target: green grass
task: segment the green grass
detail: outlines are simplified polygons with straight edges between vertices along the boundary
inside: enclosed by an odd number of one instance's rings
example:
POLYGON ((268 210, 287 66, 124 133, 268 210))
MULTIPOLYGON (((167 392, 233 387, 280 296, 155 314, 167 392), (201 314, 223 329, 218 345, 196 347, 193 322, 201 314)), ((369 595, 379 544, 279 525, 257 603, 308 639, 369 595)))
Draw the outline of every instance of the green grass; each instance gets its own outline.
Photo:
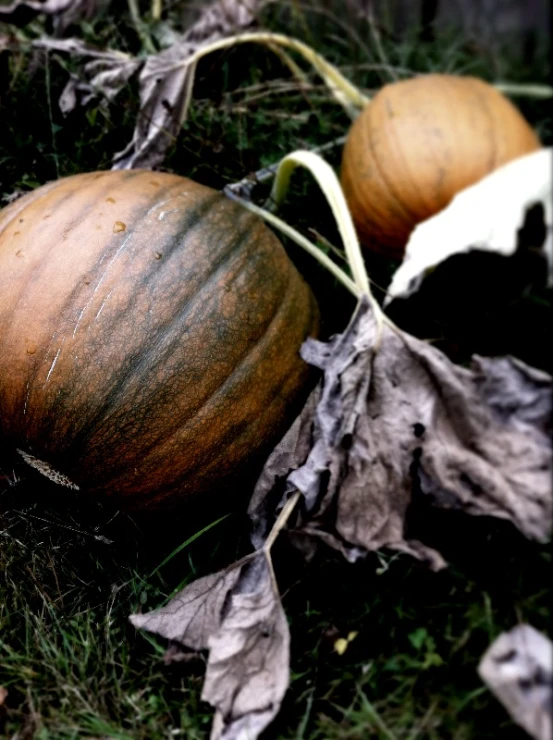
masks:
MULTIPOLYGON (((10 451, 0 451, 0 520, 0 684, 10 692, 0 711, 0 736, 20 740, 86 738, 207 738, 211 711, 200 699, 204 659, 165 666, 163 641, 136 632, 127 622, 128 614, 160 605, 182 584, 231 562, 248 549, 244 516, 238 511, 188 543, 210 520, 191 521, 189 512, 147 520, 118 512, 108 505, 60 494, 32 472, 13 486, 10 451)), ((475 673, 479 658, 495 635, 522 620, 550 632, 550 550, 524 540, 508 523, 424 510, 410 525, 413 535, 440 549, 451 566, 437 575, 407 557, 373 556, 354 566, 325 551, 308 565, 283 541, 276 546, 275 563, 292 634, 292 682, 280 715, 266 734, 267 739, 330 740, 374 738, 410 740, 524 738, 475 673), (335 640, 357 632, 342 656, 334 650, 335 640)), ((236 48, 201 62, 190 116, 164 162, 166 168, 219 188, 297 148, 322 144, 345 133, 349 121, 312 75, 313 90, 301 91, 277 59, 261 48, 236 48)), ((58 176, 110 167, 111 157, 131 138, 138 101, 136 85, 130 85, 111 106, 97 100, 63 118, 56 103, 75 62, 59 54, 40 55, 24 50, 0 56, 0 196, 32 188, 58 176)), ((335 7, 341 26, 320 7, 309 12, 298 2, 267 7, 266 25, 307 40, 369 92, 390 79, 386 64, 399 76, 407 71, 460 71, 518 81, 545 82, 549 78, 548 44, 539 46, 531 64, 520 64, 513 47, 477 50, 453 30, 429 42, 421 42, 414 31, 399 39, 382 32, 385 59, 375 46, 372 30, 335 7)), ((338 244, 330 214, 308 175, 299 173, 280 215, 306 232, 311 228, 338 244)), ((324 334, 342 329, 354 301, 305 255, 289 245, 290 254, 315 289, 322 307, 324 334)), ((141 42, 126 11, 118 10, 116 23, 109 8, 71 31, 91 43, 141 54, 141 42)), ((551 143, 551 121, 548 101, 516 101, 547 143, 551 143)), ((373 260, 368 263, 373 281, 384 285, 394 265, 373 260)), ((536 326, 549 314, 550 292, 529 297, 545 303, 542 314, 527 313, 536 326)), ((44 32, 44 23, 38 19, 18 34, 34 39, 44 32)), ((146 3, 141 6, 147 29, 155 34, 146 3)), ((178 29, 180 11, 172 6, 168 19, 178 29)), ((332 164, 339 166, 339 147, 327 155, 332 164)), ((545 367, 545 360, 534 352, 531 360, 545 367)))
MULTIPOLYGON (((480 656, 497 633, 525 619, 546 632, 549 628, 549 550, 526 541, 507 523, 424 510, 412 532, 441 549, 451 566, 438 575, 406 557, 370 556, 365 563, 350 565, 325 552, 308 565, 282 542, 276 552, 277 571, 292 632, 292 683, 281 713, 266 737, 319 739, 360 738, 523 738, 479 680, 475 670, 480 656), (334 650, 335 639, 359 632, 342 656, 334 650)), ((2 494, 14 506, 2 517, 0 560, 0 682, 9 692, 0 727, 6 737, 27 726, 25 737, 52 738, 110 737, 123 738, 206 737, 210 708, 199 701, 204 666, 203 659, 163 666, 164 642, 137 632, 127 622, 128 613, 162 604, 183 581, 209 572, 236 558, 247 546, 238 515, 228 517, 164 562, 178 544, 190 538, 185 519, 170 522, 162 517, 149 526, 98 506, 63 497, 57 501, 47 489, 50 506, 31 502, 39 488, 36 480, 2 494)))

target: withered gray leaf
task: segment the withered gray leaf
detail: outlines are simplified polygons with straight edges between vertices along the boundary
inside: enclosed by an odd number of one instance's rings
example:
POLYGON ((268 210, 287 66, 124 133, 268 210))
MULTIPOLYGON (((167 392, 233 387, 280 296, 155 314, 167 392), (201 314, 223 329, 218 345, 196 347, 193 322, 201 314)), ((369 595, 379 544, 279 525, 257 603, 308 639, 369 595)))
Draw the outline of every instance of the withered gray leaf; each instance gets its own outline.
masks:
POLYGON ((202 697, 216 708, 211 740, 237 740, 241 738, 257 738, 278 712, 289 682, 289 629, 276 586, 273 582, 271 567, 264 553, 259 553, 254 560, 243 567, 241 577, 231 594, 228 608, 220 628, 208 639, 209 658, 202 697))
POLYGON ((130 617, 130 621, 135 627, 149 631, 181 644, 186 647, 197 651, 207 649, 209 637, 220 628, 225 604, 230 590, 235 586, 239 577, 241 562, 224 570, 196 580, 173 597, 167 605, 146 614, 135 614, 130 617))
POLYGON ((289 682, 289 629, 267 555, 261 551, 248 556, 224 571, 197 580, 178 594, 164 607, 149 613, 131 615, 130 620, 134 626, 156 633, 193 650, 209 649, 209 653, 202 697, 215 708, 211 740, 228 740, 246 737, 254 740, 270 722, 278 711, 289 682))
POLYGON ((70 112, 78 105, 86 105, 94 98, 100 95, 107 101, 113 101, 116 96, 124 87, 142 64, 141 60, 115 57, 110 59, 93 59, 84 65, 81 75, 72 74, 60 96, 59 103, 60 109, 64 115, 70 112))
POLYGON ((195 650, 208 647, 209 655, 202 697, 216 707, 211 740, 256 739, 277 713, 289 681, 289 631, 264 544, 281 508, 296 490, 304 494, 289 532, 309 556, 316 541, 323 541, 353 561, 371 550, 387 547, 413 555, 437 570, 445 564, 441 555, 421 542, 404 538, 405 518, 415 490, 431 498, 437 506, 458 508, 472 514, 487 514, 509 519, 527 536, 543 540, 550 532, 552 516, 551 477, 551 377, 512 358, 490 359, 475 356, 472 369, 456 366, 434 347, 386 324, 381 335, 368 299, 362 298, 346 330, 325 343, 309 339, 302 348, 302 357, 322 370, 322 377, 293 425, 268 458, 249 505, 255 553, 226 570, 193 583, 161 610, 131 617, 133 623, 195 650))
POLYGON ((510 631, 500 634, 490 646, 482 658, 478 670, 481 678, 502 704, 515 722, 526 730, 534 740, 551 740, 553 728, 553 645, 548 638, 527 624, 519 624, 510 631))
POLYGON ((291 465, 277 446, 253 494, 257 511, 261 511, 263 498, 273 498, 276 486, 269 481, 278 481, 283 495, 296 488, 304 495, 304 509, 294 534, 320 538, 352 560, 368 551, 386 547, 409 553, 437 569, 445 564, 439 553, 417 541, 405 541, 403 523, 415 488, 431 498, 434 505, 509 519, 527 536, 541 541, 549 535, 552 519, 550 422, 552 377, 511 358, 489 359, 474 357, 472 369, 456 366, 434 347, 386 324, 376 353, 377 324, 367 299, 362 299, 346 331, 325 343, 308 339, 301 352, 305 359, 323 371, 319 402, 314 412, 307 406, 302 415, 302 429, 311 429, 310 451, 302 465, 291 465))
POLYGON ((12 24, 18 26, 23 26, 30 22, 33 18, 40 14, 55 16, 55 29, 62 32, 72 24, 84 19, 90 19, 101 6, 107 4, 108 0, 15 0, 10 5, 0 5, 0 22, 12 24))
POLYGON ((317 386, 310 395, 303 409, 282 439, 267 459, 249 503, 248 512, 252 524, 251 539, 253 545, 257 550, 262 546, 285 501, 296 489, 294 485, 286 479, 289 473, 304 464, 310 451, 312 432, 312 418, 319 400, 320 390, 317 386))
POLYGON ((218 0, 203 10, 201 16, 175 44, 155 55, 148 57, 140 73, 140 109, 132 140, 123 151, 115 155, 113 169, 144 168, 154 168, 162 162, 166 151, 178 133, 186 117, 191 95, 196 66, 189 63, 190 58, 199 48, 252 25, 262 0, 218 0))
POLYGON ((100 95, 111 102, 143 64, 143 60, 135 58, 118 50, 108 49, 100 49, 90 45, 77 38, 58 39, 46 37, 32 41, 33 48, 55 51, 69 54, 74 57, 89 58, 78 75, 72 72, 59 100, 59 107, 64 115, 73 110, 78 104, 85 105, 93 98, 100 95))

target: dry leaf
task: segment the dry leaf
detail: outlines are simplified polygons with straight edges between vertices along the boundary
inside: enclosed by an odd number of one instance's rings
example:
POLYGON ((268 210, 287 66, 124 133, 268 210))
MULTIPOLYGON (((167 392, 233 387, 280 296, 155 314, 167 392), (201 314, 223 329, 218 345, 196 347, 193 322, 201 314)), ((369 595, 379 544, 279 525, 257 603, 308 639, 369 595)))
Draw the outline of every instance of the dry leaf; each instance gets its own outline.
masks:
POLYGON ((514 721, 528 732, 534 740, 551 740, 553 733, 553 645, 549 639, 529 625, 520 624, 509 632, 500 634, 488 649, 481 660, 478 671, 483 681, 502 704, 514 721))
POLYGON ((240 574, 240 567, 232 566, 226 570, 198 579, 176 595, 166 606, 146 614, 138 614, 131 616, 130 621, 136 627, 155 633, 195 651, 206 650, 210 635, 215 633, 221 626, 223 610, 230 590, 235 586, 240 574))
POLYGON ((83 19, 91 19, 101 6, 107 4, 108 0, 16 0, 9 5, 0 5, 0 22, 12 24, 18 26, 23 26, 30 22, 33 18, 40 14, 55 16, 55 29, 62 32, 71 25, 83 19))
POLYGON ((156 633, 193 650, 208 649, 209 653, 202 698, 215 708, 211 739, 219 740, 255 739, 272 720, 278 711, 289 682, 289 629, 267 555, 258 551, 222 572, 195 581, 171 600, 167 606, 148 614, 131 616, 132 625, 156 633))
POLYGON ((70 112, 78 105, 86 105, 95 97, 99 95, 111 102, 125 86, 142 65, 142 61, 135 59, 122 59, 117 57, 110 59, 94 59, 86 64, 83 69, 85 80, 72 73, 59 99, 59 107, 64 115, 70 112))
POLYGON ((102 50, 88 44, 77 38, 55 39, 47 37, 33 41, 33 48, 55 51, 89 59, 83 67, 81 75, 71 74, 69 80, 61 94, 59 101, 60 110, 65 115, 73 110, 77 104, 85 105, 96 96, 101 95, 111 102, 143 64, 143 60, 137 59, 120 51, 108 49, 102 50))
POLYGON ((3 706, 8 695, 8 692, 6 688, 2 686, 0 686, 0 707, 3 706))
POLYGON ((542 149, 519 158, 497 169, 474 185, 459 192, 448 206, 439 213, 418 225, 412 233, 408 242, 403 262, 395 273, 387 292, 386 305, 396 298, 407 298, 418 290, 426 275, 451 256, 470 252, 474 250, 486 251, 505 256, 513 255, 519 246, 519 233, 523 226, 528 212, 537 206, 542 208, 543 220, 542 243, 529 246, 541 249, 549 263, 549 282, 553 285, 553 237, 552 233, 553 213, 552 187, 553 149, 542 149))
MULTIPOLYGON (((475 357, 472 370, 453 365, 440 351, 386 323, 380 330, 367 296, 361 299, 346 331, 325 343, 310 339, 302 346, 302 357, 322 370, 322 378, 294 423, 267 460, 249 506, 255 552, 230 568, 192 583, 160 610, 131 617, 132 623, 194 650, 209 649, 203 697, 215 707, 212 740, 256 739, 277 713, 289 681, 289 633, 267 552, 274 532, 278 532, 300 492, 303 496, 290 533, 309 556, 318 540, 328 543, 353 561, 370 551, 386 547, 426 560, 435 570, 446 565, 439 553, 422 543, 404 538, 404 523, 414 488, 431 498, 436 506, 510 519, 526 536, 543 540, 550 532, 552 517, 551 476, 551 377, 511 358, 491 359, 475 357)), ((179 652, 172 647, 169 659, 179 659, 179 652)), ((334 645, 339 653, 347 647, 347 642, 334 645)))
POLYGON ((127 147, 114 158, 113 169, 144 168, 154 168, 162 162, 166 151, 177 135, 186 117, 194 80, 195 66, 186 62, 201 47, 252 25, 262 0, 218 0, 203 11, 200 17, 182 37, 179 42, 158 54, 148 57, 140 73, 140 111, 132 140, 127 147))
POLYGON ((323 540, 353 561, 371 550, 387 547, 425 559, 435 570, 445 565, 440 555, 420 542, 404 539, 404 522, 414 487, 430 498, 435 506, 509 519, 528 537, 544 541, 550 533, 552 519, 551 474, 551 377, 516 360, 474 357, 472 370, 454 365, 440 351, 386 324, 376 352, 377 325, 367 299, 362 299, 347 330, 327 343, 308 340, 301 351, 304 359, 323 370, 319 401, 313 413, 311 400, 294 426, 268 460, 253 497, 251 512, 258 532, 270 527, 271 502, 279 490, 284 498, 295 488, 304 495, 304 509, 294 533, 323 540), (290 455, 282 452, 290 447, 290 435, 297 435, 301 428, 304 437, 293 444, 303 452, 290 464, 290 455), (306 445, 311 449, 302 463, 306 445))

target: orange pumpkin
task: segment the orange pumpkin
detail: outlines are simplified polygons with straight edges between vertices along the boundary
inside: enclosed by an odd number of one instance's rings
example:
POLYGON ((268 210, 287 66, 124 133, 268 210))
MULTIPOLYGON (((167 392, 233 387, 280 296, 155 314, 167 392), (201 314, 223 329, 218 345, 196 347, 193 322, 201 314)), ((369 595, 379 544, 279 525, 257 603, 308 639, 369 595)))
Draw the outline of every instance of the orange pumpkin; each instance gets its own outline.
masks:
POLYGON ((520 113, 503 94, 490 85, 477 78, 432 74, 390 84, 383 87, 355 120, 348 134, 342 158, 341 181, 361 241, 368 247, 392 257, 400 258, 412 229, 419 223, 445 208, 457 192, 476 182, 493 170, 509 161, 540 148, 539 139, 520 113))
POLYGON ((112 495, 127 509, 156 507, 216 491, 230 493, 257 469, 298 412, 309 389, 311 373, 298 351, 305 338, 317 330, 318 311, 315 299, 276 238, 258 218, 215 191, 176 175, 136 170, 75 175, 41 187, 0 211, 0 446, 20 450, 24 458, 50 478, 88 493, 112 495))

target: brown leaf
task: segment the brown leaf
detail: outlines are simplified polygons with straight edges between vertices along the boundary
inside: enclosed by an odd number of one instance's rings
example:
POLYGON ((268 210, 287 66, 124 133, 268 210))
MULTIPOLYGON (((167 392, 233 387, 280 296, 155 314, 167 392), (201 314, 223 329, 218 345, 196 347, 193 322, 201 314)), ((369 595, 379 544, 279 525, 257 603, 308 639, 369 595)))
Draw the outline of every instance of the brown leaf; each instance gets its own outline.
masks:
POLYGON ((131 615, 130 620, 134 626, 156 633, 193 650, 209 649, 209 655, 202 697, 216 709, 212 731, 212 740, 230 740, 245 737, 255 739, 277 714, 289 681, 289 630, 268 557, 263 551, 245 558, 224 571, 200 579, 189 585, 164 607, 144 615, 131 615))
MULTIPOLYGON (((417 541, 404 540, 404 521, 415 486, 437 506, 510 519, 526 536, 543 541, 549 534, 552 522, 550 421, 551 417, 551 376, 510 358, 494 359, 474 357, 472 370, 453 365, 440 351, 386 324, 376 352, 377 324, 367 300, 362 299, 347 330, 326 343, 308 339, 302 350, 303 358, 323 371, 320 400, 314 412, 306 406, 300 424, 306 430, 312 423, 310 451, 303 464, 290 466, 285 456, 281 468, 274 466, 260 478, 254 495, 258 512, 264 499, 275 496, 275 484, 267 486, 267 480, 280 481, 280 491, 301 490, 305 508, 295 534, 319 538, 339 550, 352 561, 369 551, 385 547, 409 553, 438 569, 445 564, 439 553, 417 541)), ((280 444, 270 460, 279 460, 280 444)))
POLYGON ((166 151, 177 135, 186 117, 195 73, 195 65, 191 65, 188 60, 201 47, 242 30, 255 22, 255 15, 263 0, 219 0, 206 7, 198 19, 182 37, 180 42, 157 54, 148 57, 140 74, 140 110, 132 140, 124 150, 115 156, 113 169, 154 168, 162 162, 166 151))

